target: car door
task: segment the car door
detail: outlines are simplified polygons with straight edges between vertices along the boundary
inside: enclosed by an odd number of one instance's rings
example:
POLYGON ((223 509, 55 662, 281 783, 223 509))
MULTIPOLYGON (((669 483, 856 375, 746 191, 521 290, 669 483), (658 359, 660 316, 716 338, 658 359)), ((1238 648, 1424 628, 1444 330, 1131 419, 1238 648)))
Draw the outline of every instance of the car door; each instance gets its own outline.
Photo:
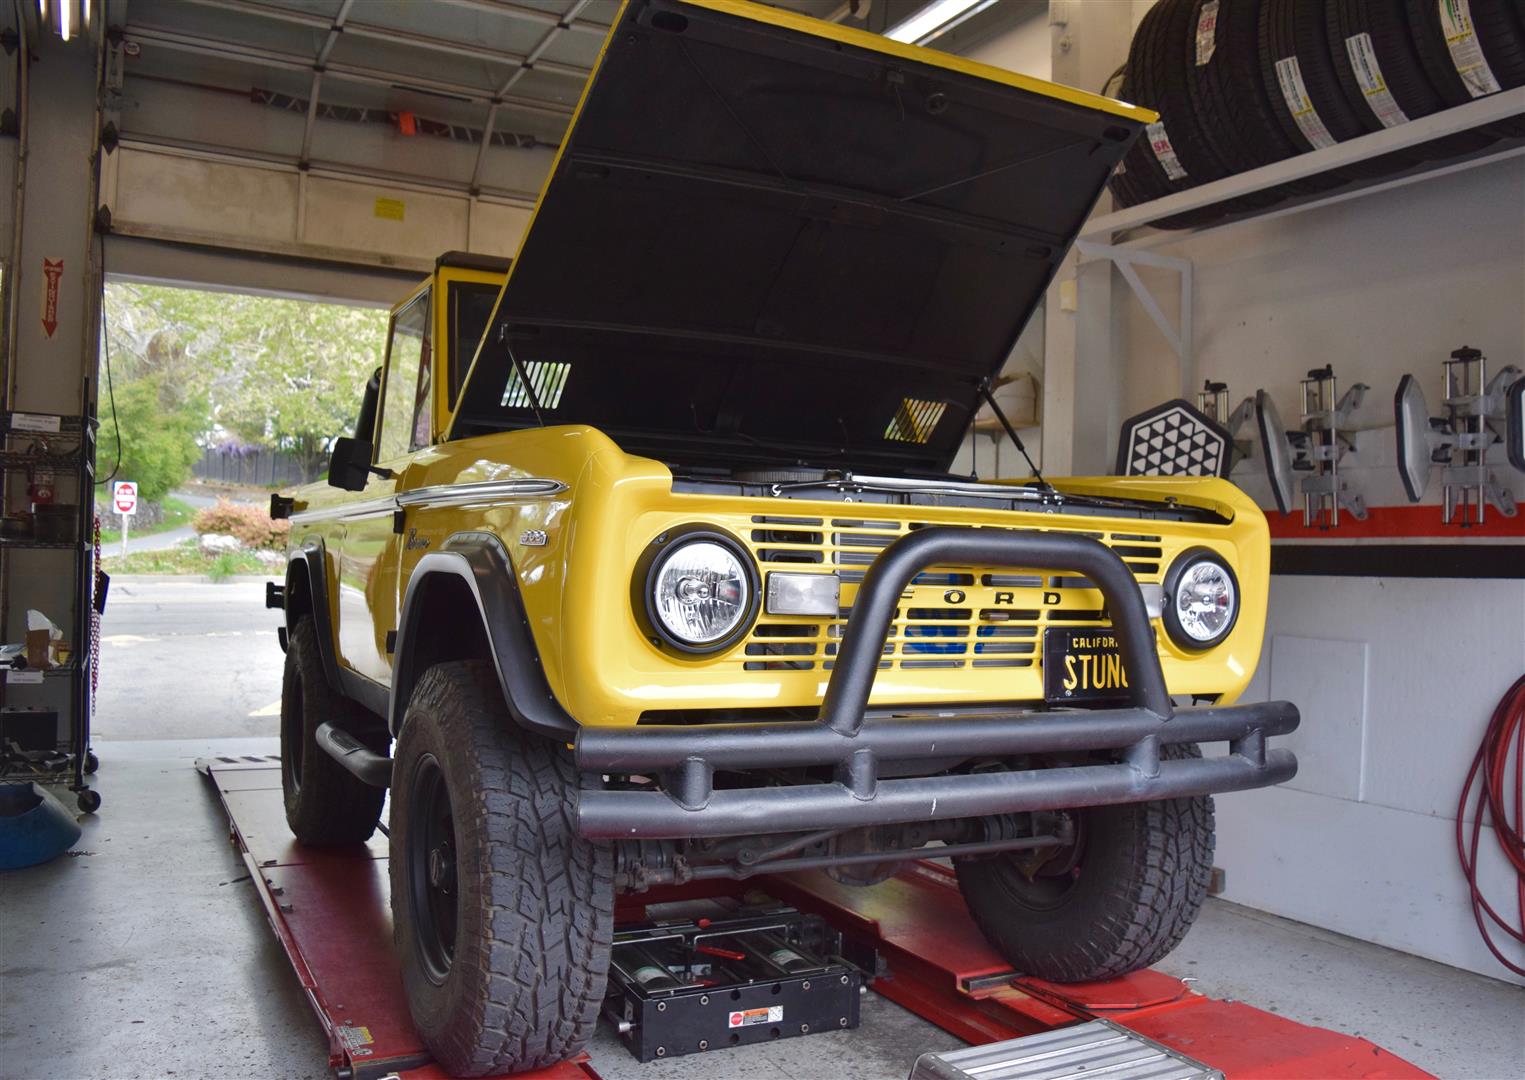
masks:
POLYGON ((433 368, 432 315, 432 288, 427 286, 395 312, 391 322, 374 442, 374 463, 392 476, 374 476, 365 490, 355 514, 346 516, 346 533, 340 558, 339 647, 343 662, 358 673, 379 683, 391 684, 391 656, 388 645, 397 624, 397 573, 401 539, 394 531, 394 497, 413 454, 430 443, 433 368))

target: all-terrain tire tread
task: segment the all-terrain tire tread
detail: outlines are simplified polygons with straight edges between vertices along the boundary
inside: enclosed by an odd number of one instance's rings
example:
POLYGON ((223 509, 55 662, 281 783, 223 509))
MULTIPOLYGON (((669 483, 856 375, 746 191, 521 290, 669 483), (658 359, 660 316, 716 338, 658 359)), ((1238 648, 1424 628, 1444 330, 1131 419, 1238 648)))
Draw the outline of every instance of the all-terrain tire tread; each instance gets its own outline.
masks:
MULTIPOLYGON (((438 664, 424 673, 410 702, 408 726, 415 722, 414 709, 436 719, 442 730, 442 751, 450 756, 445 773, 458 768, 460 784, 451 786, 452 801, 464 830, 478 836, 487 856, 470 877, 466 860, 459 862, 463 905, 480 904, 487 915, 477 941, 457 941, 455 964, 472 982, 462 1001, 469 1015, 450 1017, 429 1047, 442 1064, 455 1075, 476 1076, 548 1067, 578 1052, 593 1036, 604 991, 613 931, 613 864, 609 846, 581 840, 576 831, 578 772, 562 748, 516 729, 506 709, 494 668, 482 660, 438 664)), ((394 905, 405 885, 401 858, 392 859, 394 905)), ((399 742, 399 763, 412 753, 407 725, 399 742)), ((462 913, 461 931, 469 925, 469 915, 462 913)))
MULTIPOLYGON (((1213 799, 1204 796, 1144 803, 1118 809, 1110 821, 1123 823, 1131 833, 1123 838, 1131 853, 1131 864, 1118 873, 1116 866, 1101 884, 1100 916, 1079 925, 1073 919, 1058 932, 1024 933, 1023 913, 1004 904, 994 878, 1002 872, 1000 860, 956 860, 959 881, 977 923, 1000 952, 1020 971, 1056 982, 1089 982, 1117 977, 1153 964, 1178 946, 1197 918, 1211 882, 1215 829, 1213 799)), ((1202 756, 1193 743, 1161 748, 1164 759, 1202 756)))

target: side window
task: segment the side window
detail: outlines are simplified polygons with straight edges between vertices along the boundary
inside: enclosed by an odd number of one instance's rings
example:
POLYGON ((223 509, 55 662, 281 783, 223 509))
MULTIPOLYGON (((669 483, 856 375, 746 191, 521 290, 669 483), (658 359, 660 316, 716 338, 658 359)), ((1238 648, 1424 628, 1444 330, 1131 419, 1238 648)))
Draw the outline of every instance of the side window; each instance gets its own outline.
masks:
POLYGON ((430 440, 431 345, 431 294, 426 290, 393 319, 388 356, 388 369, 385 380, 377 461, 387 461, 428 444, 430 440))

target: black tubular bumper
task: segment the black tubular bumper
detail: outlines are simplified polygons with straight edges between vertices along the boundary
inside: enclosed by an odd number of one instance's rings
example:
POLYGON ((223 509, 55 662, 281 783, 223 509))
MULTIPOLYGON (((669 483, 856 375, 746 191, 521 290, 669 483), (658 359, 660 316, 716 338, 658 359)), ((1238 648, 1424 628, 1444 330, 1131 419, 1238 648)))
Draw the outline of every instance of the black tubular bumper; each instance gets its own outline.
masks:
POLYGON ((1039 531, 930 527, 905 536, 885 549, 864 577, 815 723, 748 723, 579 729, 576 745, 577 764, 592 773, 660 775, 664 790, 583 790, 579 800, 579 832, 589 838, 678 839, 854 827, 1154 800, 1249 789, 1284 782, 1297 772, 1291 752, 1266 747, 1266 738, 1295 730, 1299 712, 1288 702, 1175 710, 1167 693, 1142 595, 1129 569, 1109 548, 1094 539, 1039 531), (1022 706, 1006 710, 865 719, 868 699, 897 604, 912 579, 929 566, 953 564, 1080 572, 1102 592, 1120 646, 1132 700, 1127 708, 1064 711, 1022 706), (971 756, 997 757, 1081 751, 1114 751, 1119 762, 880 780, 880 763, 971 756), (833 782, 799 785, 715 788, 714 771, 738 772, 832 765, 833 782), (1227 756, 1161 760, 1162 744, 1228 741, 1227 756))

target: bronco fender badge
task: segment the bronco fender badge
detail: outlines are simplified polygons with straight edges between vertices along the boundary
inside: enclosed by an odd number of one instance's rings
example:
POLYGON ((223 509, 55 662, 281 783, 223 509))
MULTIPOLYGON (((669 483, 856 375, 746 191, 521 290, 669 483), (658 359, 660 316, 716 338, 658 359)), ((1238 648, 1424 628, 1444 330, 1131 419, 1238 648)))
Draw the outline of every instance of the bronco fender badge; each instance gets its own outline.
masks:
POLYGON ((540 530, 527 530, 520 536, 520 542, 522 546, 545 546, 548 540, 547 532, 540 530))
POLYGON ((412 550, 427 549, 430 545, 430 540, 426 538, 418 537, 416 528, 409 528, 406 535, 405 544, 405 550, 412 550))

